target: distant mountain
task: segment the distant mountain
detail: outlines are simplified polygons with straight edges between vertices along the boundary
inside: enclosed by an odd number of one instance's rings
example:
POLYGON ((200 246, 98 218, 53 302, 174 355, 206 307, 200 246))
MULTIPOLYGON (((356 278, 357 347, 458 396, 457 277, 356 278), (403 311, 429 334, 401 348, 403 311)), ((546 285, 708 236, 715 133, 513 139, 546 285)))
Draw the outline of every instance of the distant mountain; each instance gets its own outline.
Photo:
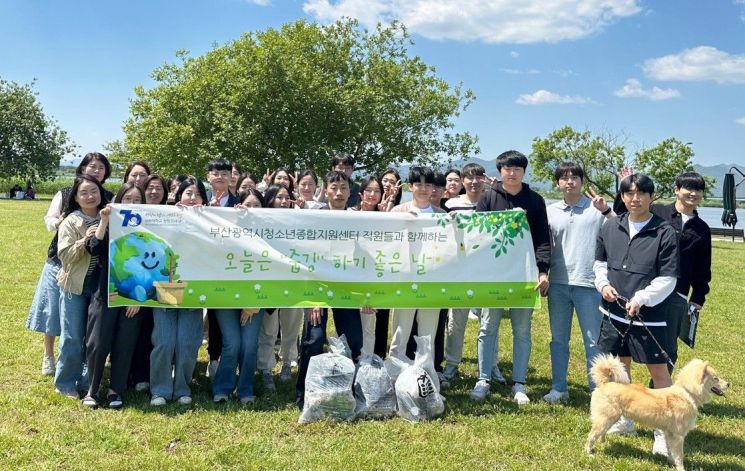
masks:
MULTIPOLYGON (((720 165, 706 166, 694 165, 694 170, 704 176, 713 177, 716 181, 712 192, 714 197, 722 198, 722 187, 724 179, 724 175, 728 172, 730 168, 735 167, 745 174, 745 166, 730 164, 718 164, 720 165)), ((745 183, 738 188, 738 199, 741 199, 745 197, 745 183)), ((743 178, 735 171, 735 182, 738 182, 743 178)))

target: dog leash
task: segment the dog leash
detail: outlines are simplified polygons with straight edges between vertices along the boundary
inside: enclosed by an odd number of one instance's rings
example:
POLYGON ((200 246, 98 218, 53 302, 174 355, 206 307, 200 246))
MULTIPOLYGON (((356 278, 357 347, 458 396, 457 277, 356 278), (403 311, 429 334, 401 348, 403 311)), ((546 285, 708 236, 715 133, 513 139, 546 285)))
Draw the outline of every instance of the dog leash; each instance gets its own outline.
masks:
POLYGON ((610 323, 611 325, 622 338, 622 346, 626 341, 626 336, 633 325, 634 321, 639 322, 652 339, 668 364, 674 368, 674 364, 668 353, 664 350, 656 338, 652 333, 640 313, 633 317, 628 315, 628 311, 626 309, 626 304, 631 300, 617 293, 615 303, 626 312, 624 318, 629 321, 628 326, 624 332, 621 332, 613 323, 611 318, 610 323), (623 304, 620 304, 622 300, 623 304))

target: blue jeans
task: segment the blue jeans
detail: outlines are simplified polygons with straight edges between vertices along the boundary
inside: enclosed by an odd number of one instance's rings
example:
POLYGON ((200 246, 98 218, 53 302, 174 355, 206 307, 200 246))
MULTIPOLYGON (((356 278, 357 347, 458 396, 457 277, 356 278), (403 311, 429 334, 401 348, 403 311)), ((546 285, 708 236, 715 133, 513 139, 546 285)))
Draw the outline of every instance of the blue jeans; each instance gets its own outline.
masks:
POLYGON ((569 359, 569 343, 571 335, 572 321, 572 313, 576 311, 579 325, 582 333, 589 387, 591 392, 595 386, 589 374, 591 363, 594 357, 601 353, 596 344, 600 331, 602 316, 598 308, 600 304, 601 296, 595 288, 553 283, 549 286, 548 297, 548 306, 551 335, 550 349, 552 370, 552 388, 557 391, 564 392, 568 391, 567 374, 569 359))
POLYGON ((532 308, 491 308, 482 312, 477 343, 479 372, 479 380, 490 380, 496 351, 498 351, 498 343, 499 329, 503 313, 508 313, 510 317, 513 335, 513 371, 512 378, 514 382, 525 383, 532 344, 531 339, 531 332, 532 308))
POLYGON ((153 348, 150 359, 150 385, 152 395, 172 399, 191 395, 190 384, 197 361, 198 352, 202 341, 202 309, 162 308, 153 308, 154 327, 152 336, 153 348))
POLYGON ((240 325, 241 309, 216 309, 215 313, 222 335, 222 351, 218 368, 212 383, 213 394, 230 395, 237 386, 237 394, 239 398, 254 396, 254 375, 256 367, 259 336, 265 313, 263 308, 243 325, 240 325), (236 375, 237 366, 240 373, 236 375))
POLYGON ((89 304, 91 299, 90 295, 85 294, 77 295, 60 290, 60 316, 61 332, 59 344, 59 350, 54 381, 55 387, 61 392, 67 394, 75 391, 88 389, 88 378, 87 369, 84 365, 85 361, 85 338, 89 304))
POLYGON ((56 277, 61 265, 50 262, 48 259, 42 270, 32 304, 29 310, 29 316, 27 322, 26 327, 32 330, 43 333, 46 335, 59 337, 61 333, 60 330, 60 291, 56 277))

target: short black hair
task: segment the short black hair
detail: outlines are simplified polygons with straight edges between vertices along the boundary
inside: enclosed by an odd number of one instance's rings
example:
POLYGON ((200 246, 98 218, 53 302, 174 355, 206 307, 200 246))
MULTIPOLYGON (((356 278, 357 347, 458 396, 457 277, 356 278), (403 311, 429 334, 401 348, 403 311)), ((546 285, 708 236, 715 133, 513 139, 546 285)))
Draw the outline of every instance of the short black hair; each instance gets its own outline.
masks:
POLYGON ((128 181, 129 175, 135 166, 140 166, 144 168, 148 176, 152 173, 149 165, 145 161, 137 160, 130 163, 125 170, 123 179, 124 183, 128 181))
POLYGON ((344 172, 341 172, 332 170, 325 175, 324 180, 324 184, 327 186, 333 183, 337 183, 343 181, 350 184, 350 180, 344 172))
POLYGON ((463 178, 467 177, 482 176, 486 175, 486 171, 484 167, 477 163, 470 163, 463 166, 462 172, 460 176, 463 178))
POLYGON ((232 172, 233 168, 233 164, 227 160, 223 159, 215 159, 208 162, 207 168, 207 172, 215 171, 225 171, 232 172))
POLYGON ((346 165, 355 166, 355 160, 353 156, 347 153, 343 152, 338 152, 333 155, 331 165, 332 170, 338 165, 346 165))
POLYGON ((637 191, 650 194, 654 194, 655 190, 655 186, 653 180, 645 174, 633 174, 620 181, 620 193, 625 193, 630 192, 633 186, 636 186, 637 191))
POLYGON ((135 183, 127 183, 125 182, 119 190, 114 198, 113 203, 121 203, 123 198, 130 190, 135 189, 139 192, 141 199, 142 204, 146 203, 145 202, 145 196, 144 191, 142 187, 134 184, 135 183))
POLYGON ((554 178, 557 183, 562 177, 563 177, 569 174, 579 177, 584 182, 584 171, 582 167, 578 163, 572 162, 561 162, 555 169, 554 172, 554 178))
POLYGON ((439 187, 444 188, 446 184, 446 179, 444 174, 440 172, 435 172, 434 177, 434 183, 435 187, 439 187))
POLYGON ((688 190, 705 191, 706 185, 705 178, 704 180, 703 176, 695 172, 684 172, 676 177, 675 184, 676 189, 684 188, 688 190))
POLYGON ((100 196, 100 201, 97 207, 99 211, 106 206, 108 202, 104 192, 104 189, 102 185, 97 179, 84 175, 78 175, 75 179, 70 193, 68 197, 66 210, 62 213, 65 217, 77 210, 81 208, 76 199, 77 191, 82 184, 86 182, 94 183, 98 188, 100 196))
POLYGON ((101 183, 105 182, 109 177, 111 173, 111 167, 110 163, 105 155, 99 152, 90 152, 85 155, 76 169, 75 174, 77 176, 83 175, 84 169, 91 162, 96 160, 101 161, 105 168, 104 178, 101 183))
POLYGON ((434 173, 432 169, 428 167, 418 166, 413 166, 409 168, 408 184, 420 183, 423 178, 426 183, 431 184, 435 184, 435 177, 434 173))
POLYGON ((204 184, 200 180, 195 177, 190 175, 185 178, 180 184, 175 194, 174 199, 176 203, 180 202, 182 195, 185 190, 191 186, 197 186, 198 191, 203 202, 203 204, 207 204, 209 200, 207 197, 207 195, 204 184))
POLYGON ((524 169, 526 169, 528 165, 528 160, 526 156, 520 152, 515 150, 509 150, 499 155, 496 160, 496 167, 498 171, 501 171, 501 168, 506 166, 509 167, 521 167, 524 169))
POLYGON ((249 196, 253 195, 257 198, 260 203, 262 208, 266 207, 265 200, 264 196, 259 191, 253 188, 243 191, 238 194, 238 203, 243 204, 249 196))
POLYGON ((455 168, 450 168, 445 172, 445 176, 450 175, 448 174, 455 173, 460 179, 462 176, 461 172, 459 169, 455 168))

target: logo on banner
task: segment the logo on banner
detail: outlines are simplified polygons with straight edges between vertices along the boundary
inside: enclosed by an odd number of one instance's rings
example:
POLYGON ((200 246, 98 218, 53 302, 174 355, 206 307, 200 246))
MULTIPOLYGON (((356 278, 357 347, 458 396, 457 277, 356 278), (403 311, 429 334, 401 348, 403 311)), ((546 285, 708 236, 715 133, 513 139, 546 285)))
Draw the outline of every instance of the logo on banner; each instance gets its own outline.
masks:
POLYGON ((139 226, 142 222, 142 217, 137 213, 130 210, 120 210, 120 214, 124 216, 123 217, 122 227, 127 227, 129 226, 134 227, 139 226))

